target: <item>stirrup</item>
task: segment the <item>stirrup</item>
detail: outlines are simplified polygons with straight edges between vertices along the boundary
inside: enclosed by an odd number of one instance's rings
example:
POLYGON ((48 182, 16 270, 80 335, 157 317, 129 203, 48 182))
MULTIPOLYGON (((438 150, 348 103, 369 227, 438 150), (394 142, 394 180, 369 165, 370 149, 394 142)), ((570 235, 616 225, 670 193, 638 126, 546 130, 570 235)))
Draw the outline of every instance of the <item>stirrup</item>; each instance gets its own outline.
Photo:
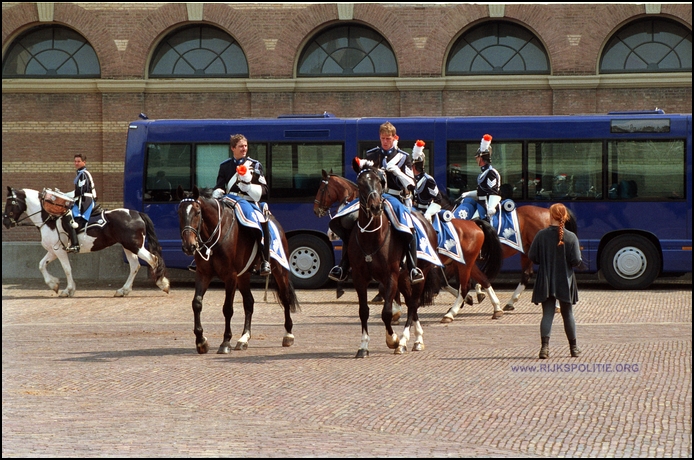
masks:
POLYGON ((328 276, 331 280, 339 282, 343 282, 347 280, 347 271, 343 270, 341 266, 337 265, 337 266, 333 267, 330 272, 328 276))
POLYGON ((192 272, 196 272, 196 264, 194 260, 193 261, 187 268, 188 270, 192 272))
POLYGON ((425 279, 422 271, 417 266, 410 271, 410 275, 411 283, 413 284, 417 284, 423 282, 425 279))
POLYGON ((260 276, 266 277, 270 275, 271 273, 271 267, 269 262, 264 260, 261 264, 260 269, 260 273, 259 271, 260 276))
POLYGON ((65 250, 68 253, 78 253, 80 250, 80 246, 69 246, 71 247, 66 247, 65 250))

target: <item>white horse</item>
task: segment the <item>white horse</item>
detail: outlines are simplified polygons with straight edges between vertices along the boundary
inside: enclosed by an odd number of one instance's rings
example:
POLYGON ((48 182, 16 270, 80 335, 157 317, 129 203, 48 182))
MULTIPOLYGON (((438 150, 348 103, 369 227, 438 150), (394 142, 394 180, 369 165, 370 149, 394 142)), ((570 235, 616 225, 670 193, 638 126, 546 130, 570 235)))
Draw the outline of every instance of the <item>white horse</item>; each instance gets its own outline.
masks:
MULTIPOLYGON (((152 277, 160 289, 169 293, 169 281, 166 276, 166 270, 152 221, 146 214, 126 209, 116 209, 104 212, 102 220, 88 226, 86 230, 78 234, 80 249, 79 253, 96 252, 119 242, 122 246, 130 267, 130 273, 124 285, 116 291, 115 297, 127 296, 132 290, 132 285, 140 266, 138 257, 145 261, 151 268, 152 277), (144 247, 146 238, 149 250, 144 247)), ((28 217, 40 231, 43 246, 48 252, 38 265, 47 285, 58 294, 59 288, 59 279, 51 275, 47 270, 47 264, 58 258, 67 277, 67 287, 59 293, 59 297, 73 297, 76 288, 66 248, 69 244, 69 238, 63 227, 62 218, 53 217, 43 209, 39 192, 31 189, 13 189, 7 186, 8 193, 3 220, 5 227, 9 229, 28 217), (28 214, 25 218, 19 219, 23 213, 28 214)))

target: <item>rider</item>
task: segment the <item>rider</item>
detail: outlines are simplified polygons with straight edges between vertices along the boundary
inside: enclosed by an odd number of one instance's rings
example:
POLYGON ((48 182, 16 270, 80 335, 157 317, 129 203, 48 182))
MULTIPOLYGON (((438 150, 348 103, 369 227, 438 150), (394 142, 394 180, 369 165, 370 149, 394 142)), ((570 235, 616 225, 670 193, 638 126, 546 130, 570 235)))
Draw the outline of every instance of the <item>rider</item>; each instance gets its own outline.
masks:
MULTIPOLYGON (((402 221, 398 226, 408 228, 409 232, 399 231, 408 247, 406 254, 407 267, 411 281, 414 284, 424 281, 424 276, 421 270, 417 266, 417 243, 410 213, 411 200, 408 187, 414 187, 414 177, 411 167, 411 160, 407 153, 397 148, 396 139, 397 141, 396 129, 389 121, 380 126, 379 131, 381 145, 366 152, 366 159, 373 161, 374 165, 384 168, 386 173, 386 184, 383 197, 393 209, 395 215, 402 221), (399 198, 410 201, 410 205, 405 205, 399 198)), ((347 279, 349 264, 347 253, 347 244, 352 229, 338 228, 341 224, 338 219, 331 220, 331 229, 343 239, 343 256, 341 262, 331 270, 329 277, 336 281, 343 281, 347 279)))
POLYGON ((95 204, 97 197, 95 185, 92 177, 86 168, 86 155, 81 153, 74 154, 74 165, 76 169, 76 177, 74 181, 74 195, 75 203, 71 211, 71 216, 69 228, 70 234, 71 246, 66 248, 66 252, 79 252, 80 248, 79 241, 77 235, 77 229, 81 225, 79 224, 88 222, 95 204))
POLYGON ((423 150, 425 144, 424 141, 418 140, 413 148, 412 157, 415 183, 414 196, 414 200, 416 208, 423 212, 426 218, 431 222, 433 216, 441 210, 442 197, 434 178, 428 174, 424 172, 424 168, 425 156, 423 150))
MULTIPOLYGON (((267 197, 268 188, 262 164, 258 161, 247 156, 248 150, 248 142, 245 136, 241 134, 235 134, 230 137, 230 146, 233 156, 220 164, 219 171, 213 197, 218 199, 229 193, 236 199, 240 199, 252 202, 257 205, 260 200, 267 197)), ((259 275, 264 276, 269 276, 271 272, 270 259, 270 235, 268 222, 265 218, 261 223, 262 233, 257 241, 263 249, 261 253, 262 259, 259 275), (261 241, 263 234, 265 238, 264 246, 261 241)))
MULTIPOLYGON (((491 155, 492 151, 491 144, 492 136, 486 133, 481 140, 480 148, 477 150, 476 157, 477 163, 481 168, 481 172, 478 176, 477 181, 477 189, 472 191, 466 192, 460 196, 463 198, 463 205, 468 205, 472 210, 477 209, 481 218, 491 222, 491 218, 496 212, 501 199, 500 193, 501 177, 497 170, 491 165, 491 155)), ((464 219, 471 219, 474 212, 461 216, 455 215, 464 219)))

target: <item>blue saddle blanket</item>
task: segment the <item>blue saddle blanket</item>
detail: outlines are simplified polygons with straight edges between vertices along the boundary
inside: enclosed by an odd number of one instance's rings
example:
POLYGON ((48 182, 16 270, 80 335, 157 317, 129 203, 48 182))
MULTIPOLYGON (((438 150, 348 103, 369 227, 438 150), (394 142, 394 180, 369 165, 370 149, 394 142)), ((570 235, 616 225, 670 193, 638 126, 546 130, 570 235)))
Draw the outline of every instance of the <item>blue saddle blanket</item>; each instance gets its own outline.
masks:
MULTIPOLYGON (((427 237, 425 230, 417 219, 413 219, 404 204, 394 197, 384 193, 384 208, 386 215, 396 231, 411 234, 414 227, 417 244, 417 255, 418 259, 425 260, 436 265, 443 266, 436 252, 436 248, 432 247, 427 237)), ((357 213, 359 209, 359 199, 355 199, 349 203, 333 217, 333 220, 352 213, 357 213)))
MULTIPOLYGON (((272 220, 267 220, 258 205, 233 195, 225 195, 224 199, 231 201, 236 204, 233 208, 238 221, 243 226, 256 229, 263 233, 261 224, 267 221, 270 235, 270 257, 276 260, 286 269, 290 269, 287 257, 282 244, 279 230, 272 220)), ((265 240, 268 235, 263 235, 263 245, 265 240)))
MULTIPOLYGON (((509 212, 504 210, 506 202, 512 200, 508 199, 500 202, 500 211, 493 215, 491 224, 496 230, 501 242, 522 253, 524 253, 517 214, 514 204, 513 211, 509 212)), ((475 216, 475 212, 483 208, 476 202, 477 209, 472 207, 469 200, 465 200, 457 206, 453 212, 453 217, 467 220, 471 219, 475 216)))
POLYGON ((438 241, 438 252, 443 255, 463 264, 465 263, 464 256, 460 241, 457 233, 454 228, 453 224, 449 221, 447 222, 442 220, 440 216, 444 211, 433 216, 432 224, 437 233, 438 241))

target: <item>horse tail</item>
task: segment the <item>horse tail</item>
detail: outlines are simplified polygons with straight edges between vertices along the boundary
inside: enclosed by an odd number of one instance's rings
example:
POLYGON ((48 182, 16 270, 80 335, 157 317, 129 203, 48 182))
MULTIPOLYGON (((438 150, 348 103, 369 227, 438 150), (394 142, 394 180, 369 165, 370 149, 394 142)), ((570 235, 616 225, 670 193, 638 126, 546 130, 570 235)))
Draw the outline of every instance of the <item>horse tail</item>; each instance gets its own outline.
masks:
POLYGON ((286 287, 282 290, 273 275, 270 278, 271 282, 270 284, 278 302, 282 306, 289 306, 291 314, 301 310, 300 304, 299 304, 294 287, 288 276, 286 280, 280 284, 286 287))
POLYGON ((139 212, 140 217, 142 218, 145 224, 146 234, 146 239, 149 252, 156 256, 157 260, 156 268, 150 271, 152 278, 156 281, 160 279, 166 275, 166 268, 162 254, 160 245, 154 229, 154 224, 147 214, 139 212))
POLYGON ((428 271, 420 297, 419 302, 419 306, 422 307, 433 304, 435 297, 440 291, 444 283, 443 276, 444 278, 443 271, 437 266, 432 265, 432 266, 428 271))
POLYGON ((481 251, 481 260, 479 264, 481 270, 489 280, 493 279, 500 273, 503 262, 503 251, 500 240, 496 231, 488 222, 478 219, 472 220, 478 225, 483 232, 484 236, 484 242, 481 251))
POLYGON ((567 207, 567 211, 569 215, 569 219, 565 222, 565 228, 567 229, 578 236, 578 234, 577 230, 578 230, 576 218, 574 213, 567 207))

